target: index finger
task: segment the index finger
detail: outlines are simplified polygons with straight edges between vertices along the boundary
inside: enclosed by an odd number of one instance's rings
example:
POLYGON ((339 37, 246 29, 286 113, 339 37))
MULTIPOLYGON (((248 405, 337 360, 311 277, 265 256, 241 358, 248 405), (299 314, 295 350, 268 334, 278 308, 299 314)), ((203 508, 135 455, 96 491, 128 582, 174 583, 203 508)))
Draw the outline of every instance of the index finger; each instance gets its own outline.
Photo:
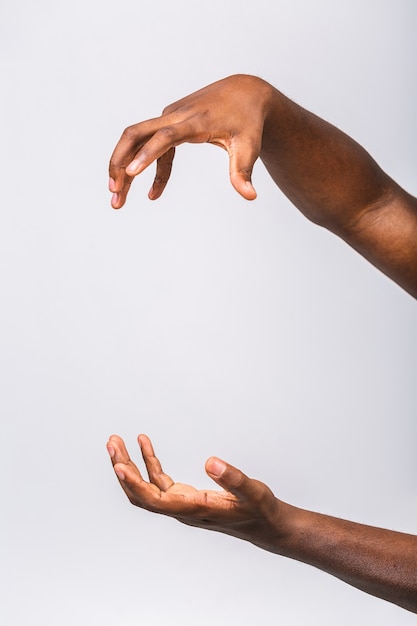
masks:
POLYGON ((127 174, 126 169, 135 158, 137 159, 141 149, 146 143, 164 124, 161 117, 155 118, 127 127, 123 132, 112 154, 109 165, 109 190, 114 194, 112 198, 112 206, 115 208, 121 208, 125 201, 131 183, 134 177, 138 172, 127 174))
POLYGON ((204 116, 192 115, 183 120, 177 111, 151 120, 128 127, 124 132, 112 156, 109 169, 111 181, 110 188, 115 194, 112 200, 112 205, 115 209, 123 206, 129 187, 134 177, 141 173, 155 160, 159 160, 156 179, 149 195, 150 199, 156 199, 162 193, 170 174, 175 147, 185 142, 202 143, 209 141, 210 135, 205 125, 206 123, 204 116))
POLYGON ((113 467, 114 467, 118 464, 121 464, 129 468, 142 480, 142 477, 139 470, 136 465, 131 459, 129 455, 125 445, 123 439, 116 435, 112 435, 109 439, 107 443, 107 449, 110 456, 113 467))

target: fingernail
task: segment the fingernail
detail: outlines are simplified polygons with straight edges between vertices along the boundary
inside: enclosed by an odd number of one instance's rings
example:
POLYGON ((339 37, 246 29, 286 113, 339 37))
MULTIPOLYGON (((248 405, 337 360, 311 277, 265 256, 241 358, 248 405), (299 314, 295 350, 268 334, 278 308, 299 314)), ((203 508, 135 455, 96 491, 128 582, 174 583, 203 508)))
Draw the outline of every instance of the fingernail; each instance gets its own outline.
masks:
POLYGON ((120 481, 124 481, 125 479, 125 475, 123 471, 119 469, 115 469, 115 472, 120 481))
POLYGON ((119 194, 115 193, 112 196, 111 203, 114 207, 115 204, 117 204, 119 198, 119 194))
POLYGON ((115 453, 115 450, 114 449, 111 445, 107 445, 107 450, 109 454, 109 455, 112 459, 115 453))
POLYGON ((110 177, 109 180, 109 191, 114 192, 115 192, 116 186, 115 180, 114 179, 110 177))
POLYGON ((210 463, 208 470, 212 475, 220 477, 223 474, 226 469, 226 464, 223 462, 217 459, 213 459, 210 463))
POLYGON ((141 159, 135 159, 127 166, 126 171, 131 174, 134 174, 140 168, 142 161, 141 159))

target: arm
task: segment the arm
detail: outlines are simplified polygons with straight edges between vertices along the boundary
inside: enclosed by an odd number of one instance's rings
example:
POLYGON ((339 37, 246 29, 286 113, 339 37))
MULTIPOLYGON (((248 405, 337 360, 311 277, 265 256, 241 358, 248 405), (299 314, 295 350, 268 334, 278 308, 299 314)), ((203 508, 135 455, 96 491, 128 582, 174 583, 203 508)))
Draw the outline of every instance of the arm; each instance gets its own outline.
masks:
POLYGON ((217 82, 167 107, 162 116, 127 128, 115 149, 110 162, 110 189, 113 193, 112 206, 117 209, 123 207, 132 179, 157 159, 156 177, 149 194, 150 199, 156 199, 162 194, 170 175, 176 146, 185 142, 199 143, 208 142, 226 149, 230 159, 230 179, 236 190, 249 201, 257 196, 250 180, 254 162, 260 157, 276 183, 295 205, 311 220, 333 231, 411 294, 417 298, 417 200, 403 190, 383 172, 368 153, 349 137, 328 123, 300 107, 263 80, 251 76, 237 75, 217 82))
POLYGON ((198 491, 190 486, 176 483, 164 472, 148 438, 142 434, 138 439, 149 478, 147 483, 129 456, 122 440, 115 435, 110 438, 107 447, 120 483, 131 503, 138 507, 169 516, 189 525, 221 532, 248 541, 261 548, 314 566, 368 593, 394 603, 417 614, 417 537, 410 535, 371 527, 299 509, 277 499, 268 487, 260 482, 249 478, 237 469, 213 456, 206 463, 206 472, 224 491, 198 491))
POLYGON ((376 266, 417 298, 417 200, 403 190, 383 172, 369 154, 358 144, 338 129, 292 102, 275 89, 272 98, 274 103, 265 122, 260 156, 273 179, 293 203, 312 221, 327 228, 338 235, 376 266))

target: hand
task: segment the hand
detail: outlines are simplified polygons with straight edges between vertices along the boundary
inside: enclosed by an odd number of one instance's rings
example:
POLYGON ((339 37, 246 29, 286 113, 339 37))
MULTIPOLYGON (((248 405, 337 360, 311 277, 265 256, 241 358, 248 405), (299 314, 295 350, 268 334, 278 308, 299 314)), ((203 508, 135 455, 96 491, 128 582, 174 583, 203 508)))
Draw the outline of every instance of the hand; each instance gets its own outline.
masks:
POLYGON ((155 455, 150 439, 144 435, 139 435, 138 440, 149 478, 149 483, 144 480, 138 468, 130 458, 123 441, 120 437, 114 435, 108 440, 107 447, 115 472, 124 491, 132 504, 147 510, 173 517, 186 524, 217 531, 247 540, 264 549, 275 551, 274 547, 283 531, 283 510, 287 505, 277 500, 269 488, 261 482, 249 478, 239 470, 215 457, 209 458, 206 463, 206 472, 224 491, 198 490, 191 486, 175 482, 163 470, 159 461, 155 455))
POLYGON ((129 127, 125 130, 112 155, 109 170, 110 177, 109 188, 112 193, 112 206, 116 209, 123 207, 133 179, 157 159, 156 176, 148 196, 152 201, 161 195, 169 179, 176 146, 185 142, 196 143, 210 143, 220 146, 228 152, 230 161, 230 180, 236 191, 249 200, 256 199, 256 193, 251 183, 251 175, 254 164, 260 153, 264 121, 271 93, 273 88, 266 82, 253 76, 237 75, 216 82, 192 94, 165 108, 161 117, 142 122, 129 127))
POLYGON ((192 486, 174 482, 162 469, 148 437, 141 434, 138 438, 150 482, 145 481, 136 465, 131 461, 122 439, 114 434, 107 443, 107 448, 120 483, 131 503, 147 510, 173 517, 186 524, 217 531, 248 541, 266 550, 304 562, 319 568, 362 590, 417 613, 417 537, 388 530, 363 525, 296 508, 277 499, 266 485, 248 477, 239 470, 215 457, 210 457, 206 463, 207 474, 225 491, 197 490, 192 486))

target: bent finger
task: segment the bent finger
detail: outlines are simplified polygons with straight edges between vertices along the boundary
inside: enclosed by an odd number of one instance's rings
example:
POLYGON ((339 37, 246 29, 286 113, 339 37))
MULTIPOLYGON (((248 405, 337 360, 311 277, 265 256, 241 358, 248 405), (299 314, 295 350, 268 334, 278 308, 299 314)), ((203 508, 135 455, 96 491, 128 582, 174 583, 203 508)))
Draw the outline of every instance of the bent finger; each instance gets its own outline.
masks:
POLYGON ((111 204, 114 209, 119 209, 125 204, 127 195, 130 189, 133 177, 128 176, 124 171, 121 175, 118 181, 118 185, 108 185, 114 188, 110 189, 113 193, 111 201, 111 204), (114 191, 117 187, 118 191, 114 191))
POLYGON ((164 472, 159 459, 156 457, 151 440, 145 435, 138 435, 138 442, 141 449, 142 455, 148 474, 150 481, 162 491, 168 490, 174 483, 172 478, 164 472))
POLYGON ((121 169, 123 169, 130 163, 141 146, 146 143, 153 134, 167 122, 160 117, 144 121, 127 127, 123 132, 111 155, 109 167, 109 174, 111 178, 118 179, 121 169))
MULTIPOLYGON (((141 474, 137 466, 131 459, 124 443, 123 439, 116 435, 112 435, 107 443, 107 449, 111 459, 112 464, 115 470, 116 471, 116 465, 123 466, 129 469, 129 472, 143 480, 141 474)), ((120 466, 119 468, 119 474, 122 471, 120 466)), ((120 475, 116 472, 116 473, 120 479, 120 475)))
POLYGON ((247 200, 253 200, 258 196, 252 184, 252 173, 254 165, 259 155, 260 146, 254 141, 249 141, 235 140, 228 150, 230 159, 229 166, 229 172, 230 180, 235 190, 247 200))
POLYGON ((161 196, 171 175, 173 161, 175 154, 175 147, 172 147, 157 160, 156 175, 148 195, 149 199, 155 200, 161 196))
POLYGON ((127 194, 134 176, 130 176, 126 172, 126 167, 134 160, 140 149, 149 139, 164 123, 161 118, 155 118, 127 127, 123 132, 111 156, 109 166, 109 189, 113 194, 111 203, 113 207, 117 209, 122 207, 125 202, 127 194))
POLYGON ((119 482, 130 502, 134 505, 147 510, 156 511, 157 509, 156 505, 160 500, 161 492, 158 487, 153 484, 146 482, 142 477, 138 469, 130 464, 126 465, 118 462, 114 467, 115 472, 119 480, 119 482))
POLYGON ((169 123, 173 115, 164 119, 165 125, 157 130, 142 146, 132 162, 126 168, 127 175, 135 176, 141 173, 154 161, 158 159, 173 148, 185 142, 198 143, 203 143, 208 140, 209 134, 202 124, 201 120, 193 118, 179 122, 175 122, 169 123))
POLYGON ((120 482, 120 483, 128 498, 132 504, 146 510, 172 517, 184 516, 188 517, 196 511, 196 505, 192 500, 185 498, 183 494, 169 494, 160 489, 156 484, 144 481, 141 476, 136 475, 129 466, 119 464, 114 467, 120 482))
POLYGON ((111 435, 107 443, 107 449, 111 458, 113 464, 120 462, 125 464, 130 462, 131 460, 124 442, 122 438, 117 435, 111 435))

